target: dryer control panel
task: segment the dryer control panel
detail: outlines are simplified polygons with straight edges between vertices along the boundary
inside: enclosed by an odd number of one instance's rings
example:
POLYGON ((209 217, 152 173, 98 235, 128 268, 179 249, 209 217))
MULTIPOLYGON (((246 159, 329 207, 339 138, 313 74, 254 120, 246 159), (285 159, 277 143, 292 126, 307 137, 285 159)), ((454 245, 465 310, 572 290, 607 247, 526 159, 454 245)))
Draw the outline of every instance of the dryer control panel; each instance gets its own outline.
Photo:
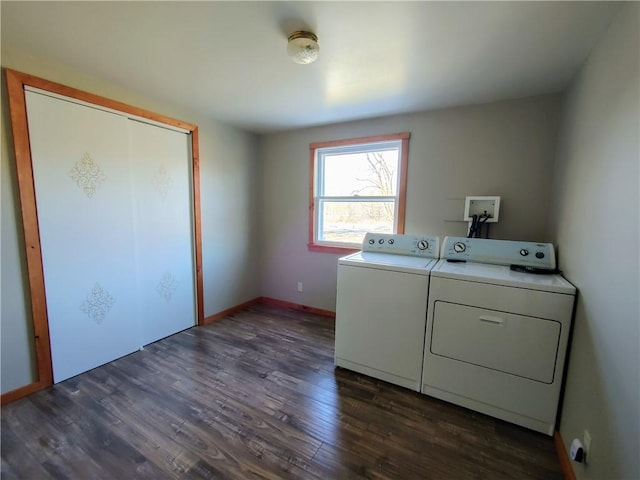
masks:
POLYGON ((444 237, 441 257, 448 260, 503 265, 512 265, 553 270, 557 267, 554 247, 552 243, 543 243, 460 237, 444 237))
POLYGON ((396 254, 429 258, 439 258, 440 246, 439 237, 433 236, 412 235, 404 234, 387 234, 367 233, 363 241, 362 252, 372 252, 396 254))

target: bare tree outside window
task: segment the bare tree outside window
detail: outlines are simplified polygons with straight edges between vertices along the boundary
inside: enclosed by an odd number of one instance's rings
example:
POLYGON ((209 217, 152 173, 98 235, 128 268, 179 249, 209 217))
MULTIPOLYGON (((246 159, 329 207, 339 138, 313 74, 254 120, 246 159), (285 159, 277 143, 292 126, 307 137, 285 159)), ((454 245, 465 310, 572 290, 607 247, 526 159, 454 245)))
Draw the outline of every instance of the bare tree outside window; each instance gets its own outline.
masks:
MULTIPOLYGON (((366 178, 357 178, 358 181, 365 182, 364 186, 352 192, 353 196, 358 196, 369 188, 373 190, 373 195, 386 196, 391 196, 395 195, 395 179, 394 174, 389 163, 383 156, 381 152, 366 153, 366 159, 368 164, 369 174, 366 178)), ((394 213, 393 205, 386 202, 382 204, 385 215, 383 219, 392 221, 394 213)), ((370 209, 371 216, 379 216, 379 209, 370 209)))
POLYGON ((402 150, 408 141, 408 134, 399 134, 396 138, 388 138, 380 139, 373 136, 370 143, 350 143, 338 142, 337 146, 325 143, 314 150, 313 183, 314 187, 312 207, 313 212, 310 245, 350 246, 359 246, 366 232, 394 233, 403 220, 395 217, 403 214, 404 188, 399 185, 400 173, 407 161, 402 150))

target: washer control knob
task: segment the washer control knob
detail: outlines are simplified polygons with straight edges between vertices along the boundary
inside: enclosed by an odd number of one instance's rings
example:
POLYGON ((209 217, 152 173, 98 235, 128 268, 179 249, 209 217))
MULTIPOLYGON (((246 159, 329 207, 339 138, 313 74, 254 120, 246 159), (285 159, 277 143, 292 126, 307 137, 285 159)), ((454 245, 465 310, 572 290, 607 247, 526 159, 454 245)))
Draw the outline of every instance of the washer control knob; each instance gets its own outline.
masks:
POLYGON ((369 244, 374 244, 375 242, 375 240, 373 239, 369 239, 369 243, 368 241, 369 244))
POLYGON ((419 242, 418 240, 417 246, 419 250, 426 250, 429 246, 428 242, 425 240, 420 240, 419 242))
POLYGON ((545 254, 543 252, 539 251, 537 252, 536 252, 535 256, 537 257, 535 258, 541 259, 545 257, 545 254))
POLYGON ((458 242, 453 245, 454 252, 461 253, 465 251, 466 250, 466 246, 465 244, 461 242, 458 242))
POLYGON ((524 249, 520 249, 520 252, 519 252, 521 256, 528 256, 529 252, 528 250, 523 248, 524 249))
POLYGON ((393 238, 392 238, 388 240, 388 244, 391 245, 393 245, 395 242, 393 238))
POLYGON ((380 239, 379 238, 378 243, 382 245, 383 243, 384 245, 384 239, 380 239))

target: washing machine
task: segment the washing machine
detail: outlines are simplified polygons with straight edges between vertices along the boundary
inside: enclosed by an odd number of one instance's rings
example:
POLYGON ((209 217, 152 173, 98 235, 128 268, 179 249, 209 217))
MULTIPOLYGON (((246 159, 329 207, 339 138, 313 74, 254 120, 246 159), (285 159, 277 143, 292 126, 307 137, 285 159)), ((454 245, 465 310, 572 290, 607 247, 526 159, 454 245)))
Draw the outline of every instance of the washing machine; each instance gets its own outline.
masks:
POLYGON ((407 388, 420 392, 428 290, 430 272, 439 254, 439 238, 430 236, 367 233, 363 242, 363 251, 338 259, 335 341, 335 365, 407 388))
POLYGON ((440 260, 432 270, 429 294, 421 392, 549 435, 554 432, 576 292, 576 288, 555 271, 555 251, 552 244, 454 237, 444 237, 440 260))

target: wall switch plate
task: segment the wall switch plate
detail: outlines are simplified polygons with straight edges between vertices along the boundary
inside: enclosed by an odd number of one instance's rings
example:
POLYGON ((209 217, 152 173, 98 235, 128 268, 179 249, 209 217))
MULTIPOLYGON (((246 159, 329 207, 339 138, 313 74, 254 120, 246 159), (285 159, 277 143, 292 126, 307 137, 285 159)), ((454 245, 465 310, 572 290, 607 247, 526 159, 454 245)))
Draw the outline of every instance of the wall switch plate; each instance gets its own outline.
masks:
POLYGON ((468 196, 465 201, 464 220, 467 221, 472 221, 472 215, 479 215, 488 214, 489 218, 485 223, 497 223, 499 218, 500 200, 500 196, 468 196))
POLYGON ((302 292, 303 290, 303 282, 298 282, 297 285, 297 290, 298 292, 302 292))

